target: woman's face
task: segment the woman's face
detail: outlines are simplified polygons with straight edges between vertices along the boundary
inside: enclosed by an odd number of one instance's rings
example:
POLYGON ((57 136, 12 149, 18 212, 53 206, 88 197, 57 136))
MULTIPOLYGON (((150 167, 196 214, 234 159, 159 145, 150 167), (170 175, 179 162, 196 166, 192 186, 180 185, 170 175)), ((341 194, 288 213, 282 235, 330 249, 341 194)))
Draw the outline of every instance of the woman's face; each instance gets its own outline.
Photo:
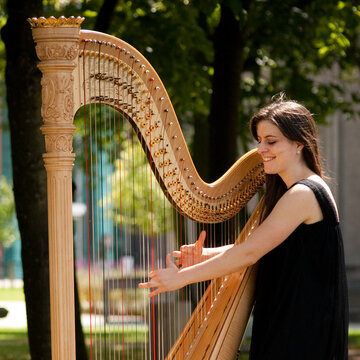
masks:
POLYGON ((279 128, 270 121, 264 120, 257 124, 258 144, 258 151, 262 158, 264 163, 264 171, 268 174, 279 174, 280 176, 284 175, 294 167, 301 157, 297 150, 302 150, 302 145, 290 140, 283 135, 279 128))

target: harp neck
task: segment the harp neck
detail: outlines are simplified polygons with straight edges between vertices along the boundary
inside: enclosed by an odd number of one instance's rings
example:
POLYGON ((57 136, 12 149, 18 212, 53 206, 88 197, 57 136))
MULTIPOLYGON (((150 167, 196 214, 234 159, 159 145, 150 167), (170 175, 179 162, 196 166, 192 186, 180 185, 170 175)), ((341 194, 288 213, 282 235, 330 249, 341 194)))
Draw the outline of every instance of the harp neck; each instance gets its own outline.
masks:
POLYGON ((47 152, 54 144, 50 134, 60 122, 60 114, 63 114, 61 124, 63 136, 61 138, 67 152, 72 152, 72 135, 74 128, 72 121, 74 115, 79 108, 95 102, 107 105, 117 110, 129 119, 138 136, 158 181, 168 199, 179 212, 190 218, 200 222, 213 223, 224 221, 234 216, 257 191, 264 181, 262 162, 256 151, 250 152, 238 160, 220 179, 210 184, 203 181, 196 170, 168 94, 157 73, 141 53, 125 42, 110 35, 91 31, 80 31, 79 26, 81 19, 69 19, 73 27, 64 27, 64 19, 58 19, 57 27, 47 27, 56 23, 56 19, 32 20, 35 27, 33 31, 38 55, 41 60, 39 67, 43 73, 42 83, 44 92, 42 112, 45 124, 42 129, 47 139, 47 152))

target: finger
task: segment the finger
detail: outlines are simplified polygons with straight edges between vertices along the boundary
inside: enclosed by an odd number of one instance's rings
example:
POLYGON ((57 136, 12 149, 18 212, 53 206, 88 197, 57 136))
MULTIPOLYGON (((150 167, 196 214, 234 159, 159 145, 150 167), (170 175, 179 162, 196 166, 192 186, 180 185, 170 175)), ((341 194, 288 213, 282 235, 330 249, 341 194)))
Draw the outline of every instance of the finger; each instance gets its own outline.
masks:
POLYGON ((147 282, 143 283, 139 283, 138 286, 140 288, 150 288, 153 286, 149 283, 151 282, 147 282))
POLYGON ((181 245, 180 252, 181 253, 190 253, 192 251, 192 247, 188 245, 183 245, 182 247, 181 245))
POLYGON ((148 297, 153 297, 159 294, 164 292, 164 291, 157 289, 147 294, 148 297))
POLYGON ((196 247, 198 248, 202 248, 204 244, 204 242, 206 238, 206 231, 203 230, 200 234, 198 239, 195 244, 196 247))
POLYGON ((166 259, 167 268, 168 267, 172 267, 178 269, 174 262, 173 262, 171 258, 171 254, 167 254, 166 259))
POLYGON ((173 251, 172 253, 173 257, 178 258, 182 257, 181 256, 181 251, 173 251))
POLYGON ((137 285, 141 288, 154 288, 159 286, 159 281, 155 280, 157 279, 152 278, 150 281, 142 283, 140 283, 137 285))

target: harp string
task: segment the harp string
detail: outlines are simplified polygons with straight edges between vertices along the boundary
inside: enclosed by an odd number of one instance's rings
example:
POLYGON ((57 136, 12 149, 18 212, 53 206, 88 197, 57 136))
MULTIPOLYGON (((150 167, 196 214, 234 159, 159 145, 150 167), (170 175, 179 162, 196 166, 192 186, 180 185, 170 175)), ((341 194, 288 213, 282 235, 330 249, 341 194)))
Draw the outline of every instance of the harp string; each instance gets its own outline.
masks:
MULTIPOLYGON (((82 57, 83 67, 83 85, 84 109, 84 133, 85 155, 85 176, 86 200, 86 206, 87 210, 90 208, 89 193, 88 189, 89 189, 88 163, 88 148, 87 125, 87 105, 86 101, 85 70, 85 56, 82 57)), ((90 224, 89 211, 86 212, 86 218, 87 240, 87 247, 88 269, 88 285, 89 311, 90 333, 90 360, 93 360, 93 356, 92 321, 92 310, 91 287, 91 275, 90 266, 91 262, 90 241, 90 224)), ((86 41, 84 44, 84 53, 86 49, 86 41)))
MULTIPOLYGON (((104 193, 108 193, 108 185, 106 181, 103 185, 103 179, 108 177, 107 168, 104 163, 106 156, 103 152, 102 146, 103 137, 100 132, 105 130, 105 137, 107 132, 107 123, 105 119, 108 117, 106 109, 102 109, 101 104, 97 105, 96 103, 91 105, 91 112, 95 114, 94 120, 90 127, 90 133, 91 141, 90 145, 91 151, 90 161, 91 165, 91 186, 95 191, 92 196, 92 224, 98 224, 98 228, 93 228, 93 234, 96 234, 96 243, 93 243, 93 249, 98 249, 102 248, 103 255, 101 260, 100 252, 93 251, 93 267, 102 260, 103 273, 102 284, 104 291, 104 275, 106 278, 105 255, 104 243, 99 235, 106 229, 107 225, 104 215, 104 208, 108 205, 104 198, 104 193), (96 151, 92 150, 100 147, 100 154, 96 151), (100 201, 101 205, 100 208, 95 205, 100 201)), ((95 342, 97 348, 96 355, 101 351, 103 342, 107 343, 107 330, 106 321, 102 322, 97 316, 96 318, 94 335, 99 338, 95 342), (98 327, 103 328, 103 331, 98 331, 98 327)), ((102 281, 94 275, 93 277, 95 284, 94 288, 100 289, 98 282, 102 281)), ((124 332, 123 330, 123 357, 125 357, 124 332)), ((120 167, 125 168, 128 164, 126 163, 122 166, 123 161, 119 161, 120 167)), ((134 162, 135 153, 132 146, 132 158, 134 162)), ((132 211, 127 207, 124 213, 132 211)), ((101 294, 97 294, 94 298, 99 298, 101 294)), ((121 168, 118 176, 122 176, 121 168)), ((123 274, 120 279, 123 283, 123 274)), ((121 238, 124 232, 121 230, 121 238)), ((125 246, 121 246, 122 252, 125 246)), ((105 305, 103 311, 107 311, 105 305)), ((120 207, 122 213, 122 204, 120 207)), ((106 347, 104 350, 106 356, 106 347)), ((120 258, 124 255, 121 253, 120 258)), ((121 289, 124 290, 123 284, 121 289)), ((132 140, 134 136, 130 136, 132 140)), ((122 326, 124 328, 124 320, 122 326)), ((109 344, 110 342, 110 334, 109 336, 109 344)), ((119 143, 119 148, 122 146, 119 143)), ((128 159, 123 160, 128 162, 128 159)), ((122 266, 123 268, 123 262, 121 261, 122 266)), ((125 250, 127 253, 126 245, 125 250)), ((118 138, 121 140, 121 136, 118 138)), ((112 156, 110 152, 110 158, 112 156)), ((122 227, 122 221, 120 227, 122 227)), ((110 308, 110 312, 113 310, 110 308)), ((105 297, 103 292, 103 297, 105 297)))
MULTIPOLYGON (((130 77, 128 82, 132 87, 133 81, 129 74, 119 63, 114 64, 109 61, 102 61, 101 69, 99 59, 94 56, 84 56, 84 63, 86 57, 87 79, 95 74, 92 80, 98 88, 99 94, 92 92, 94 87, 87 85, 86 89, 89 93, 85 98, 99 97, 100 101, 95 101, 85 106, 84 112, 92 119, 89 128, 89 141, 86 145, 87 165, 90 169, 86 182, 91 184, 88 196, 89 209, 88 214, 89 220, 88 227, 93 233, 87 237, 92 240, 92 261, 89 265, 92 279, 89 283, 89 291, 93 291, 94 317, 91 321, 94 325, 90 335, 96 358, 103 356, 116 356, 115 348, 120 346, 123 359, 136 358, 137 345, 129 340, 125 334, 129 327, 126 321, 126 314, 124 294, 129 289, 133 294, 137 306, 139 306, 137 292, 132 286, 133 281, 125 274, 124 259, 129 254, 135 257, 135 234, 123 223, 123 218, 132 218, 132 228, 138 227, 134 222, 138 215, 135 205, 135 193, 146 193, 145 183, 150 184, 151 190, 151 197, 158 198, 162 192, 156 182, 149 166, 139 170, 145 181, 139 184, 135 179, 135 161, 144 146, 144 139, 128 124, 134 120, 124 113, 111 111, 101 100, 101 94, 109 94, 108 82, 101 81, 101 76, 115 72, 119 78, 130 77), (105 317, 118 311, 112 302, 105 304, 106 283, 120 289, 121 307, 121 315, 115 325, 105 317), (132 181, 134 190, 132 194, 132 206, 124 202, 123 194, 126 193, 125 182, 127 168, 132 168, 132 181), (105 209, 112 203, 116 197, 115 215, 119 220, 115 230, 111 230, 105 209), (110 247, 106 248, 100 233, 111 232, 110 247), (115 253, 114 269, 107 267, 106 256, 111 256, 115 253), (107 163, 118 163, 118 170, 113 176, 107 163), (132 143, 130 147, 131 159, 123 152, 128 141, 132 143), (107 282, 107 277, 111 277, 113 271, 120 273, 117 278, 107 282), (134 137, 140 137, 140 146, 136 148, 137 141, 134 137), (112 133, 119 134, 115 140, 111 137, 112 133), (97 305, 103 300, 103 310, 97 305), (102 274, 100 277, 99 264, 102 264, 102 274), (111 178, 110 184, 103 180, 111 178), (119 197, 114 189, 117 185, 119 197), (102 149, 99 154, 95 149, 102 149), (111 143, 109 151, 107 143, 111 143), (103 344, 108 346, 103 350, 103 344), (115 66, 115 70, 108 67, 115 66)), ((190 311, 184 303, 190 298, 198 302, 208 283, 202 283, 199 287, 193 286, 172 295, 162 294, 157 301, 150 304, 145 295, 141 299, 140 317, 145 319, 147 329, 146 342, 141 349, 140 359, 157 358, 165 358, 169 347, 179 334, 179 330, 173 324, 181 324, 181 328, 185 325, 190 311), (174 296, 178 298, 175 311, 171 303, 174 296), (168 328, 169 334, 162 330, 168 328)), ((196 223, 171 212, 176 241, 164 240, 158 233, 154 231, 155 218, 161 211, 163 215, 162 222, 163 232, 167 231, 165 217, 167 200, 162 196, 163 207, 159 210, 153 210, 154 200, 144 205, 149 207, 146 212, 151 214, 151 223, 141 222, 139 249, 142 273, 134 269, 135 278, 139 277, 146 280, 146 273, 153 268, 164 266, 164 255, 185 243, 185 239, 194 242, 202 228, 207 231, 206 247, 214 246, 218 235, 214 225, 196 223), (151 245, 149 250, 149 232, 151 245)), ((239 226, 236 218, 221 225, 221 238, 233 240, 234 235, 237 236, 239 226)), ((216 295, 216 291, 212 290, 207 298, 206 303, 196 321, 201 322, 206 316, 216 295)), ((118 84, 112 97, 126 104, 127 88, 118 84)), ((142 326, 138 317, 134 317, 135 343, 142 342, 140 331, 142 326)), ((128 106, 134 107, 134 117, 141 106, 132 98, 128 106)), ((161 131, 165 133, 166 109, 160 108, 156 115, 165 114, 161 131)), ((151 137, 151 126, 158 120, 150 116, 149 129, 151 137)), ((151 102, 149 100, 147 114, 151 115, 151 102)), ((195 338, 196 327, 190 329, 195 338)), ((183 346, 181 358, 185 357, 185 351, 183 346)))
MULTIPOLYGON (((118 264, 120 263, 121 301, 121 332, 122 354, 122 358, 125 359, 125 337, 124 330, 125 332, 124 323, 124 265, 122 260, 123 258, 123 248, 124 244, 123 237, 123 223, 122 218, 120 218, 118 231, 120 231, 120 255, 118 250, 117 252, 117 256, 121 255, 120 256, 120 260, 118 257, 118 264)), ((120 217, 120 214, 122 214, 122 163, 121 161, 118 162, 119 169, 118 173, 119 191, 119 207, 116 213, 116 217, 120 217)), ((119 111, 117 116, 118 124, 118 153, 119 159, 121 159, 121 148, 122 144, 121 137, 121 115, 119 111)), ((114 87, 114 89, 117 90, 117 96, 113 96, 120 103, 120 86, 114 87)), ((120 64, 118 61, 116 72, 118 79, 120 75, 120 64)), ((119 48, 118 53, 119 57, 120 50, 119 48)))
MULTIPOLYGON (((151 270, 154 271, 154 240, 153 223, 154 219, 153 208, 153 188, 152 177, 150 177, 150 204, 151 212, 150 210, 151 216, 151 270)), ((149 155, 150 166, 152 166, 152 162, 151 149, 152 151, 151 136, 152 132, 151 129, 152 125, 151 118, 152 120, 151 113, 151 99, 153 87, 153 81, 151 81, 150 92, 149 91, 148 101, 149 105, 148 107, 149 125, 150 147, 150 157, 149 155)), ((153 336, 153 356, 156 360, 156 348, 155 344, 156 334, 156 328, 155 305, 155 299, 153 298, 151 299, 152 305, 152 312, 153 320, 152 324, 153 324, 152 328, 153 336)))

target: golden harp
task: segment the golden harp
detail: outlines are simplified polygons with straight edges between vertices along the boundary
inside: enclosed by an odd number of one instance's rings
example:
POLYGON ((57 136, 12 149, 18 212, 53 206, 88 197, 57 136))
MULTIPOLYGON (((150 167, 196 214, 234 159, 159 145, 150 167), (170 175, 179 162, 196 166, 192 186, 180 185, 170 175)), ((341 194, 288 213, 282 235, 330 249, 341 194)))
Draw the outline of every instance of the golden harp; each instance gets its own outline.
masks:
MULTIPOLYGON (((135 49, 121 40, 105 34, 80 30, 82 18, 35 18, 29 19, 36 44, 36 51, 40 60, 39 67, 42 72, 42 114, 44 124, 41 129, 45 137, 46 149, 44 159, 48 180, 50 276, 52 359, 75 359, 74 290, 72 206, 72 172, 75 155, 73 151, 74 117, 79 108, 85 108, 91 104, 101 104, 113 109, 130 124, 147 158, 150 167, 166 198, 179 214, 200 223, 218 223, 233 218, 257 192, 264 181, 262 162, 256 151, 251 151, 242 157, 216 182, 208 185, 200 178, 194 166, 168 95, 160 79, 148 61, 135 49)), ((235 357, 252 308, 255 268, 250 268, 243 272, 234 274, 211 282, 175 341, 162 352, 154 342, 141 358, 192 359, 230 359, 235 357)), ((237 243, 242 242, 258 223, 259 204, 236 239, 237 243)), ((157 331, 148 337, 167 336, 167 330, 158 325, 157 331)), ((123 352, 122 358, 131 358, 123 352)))

